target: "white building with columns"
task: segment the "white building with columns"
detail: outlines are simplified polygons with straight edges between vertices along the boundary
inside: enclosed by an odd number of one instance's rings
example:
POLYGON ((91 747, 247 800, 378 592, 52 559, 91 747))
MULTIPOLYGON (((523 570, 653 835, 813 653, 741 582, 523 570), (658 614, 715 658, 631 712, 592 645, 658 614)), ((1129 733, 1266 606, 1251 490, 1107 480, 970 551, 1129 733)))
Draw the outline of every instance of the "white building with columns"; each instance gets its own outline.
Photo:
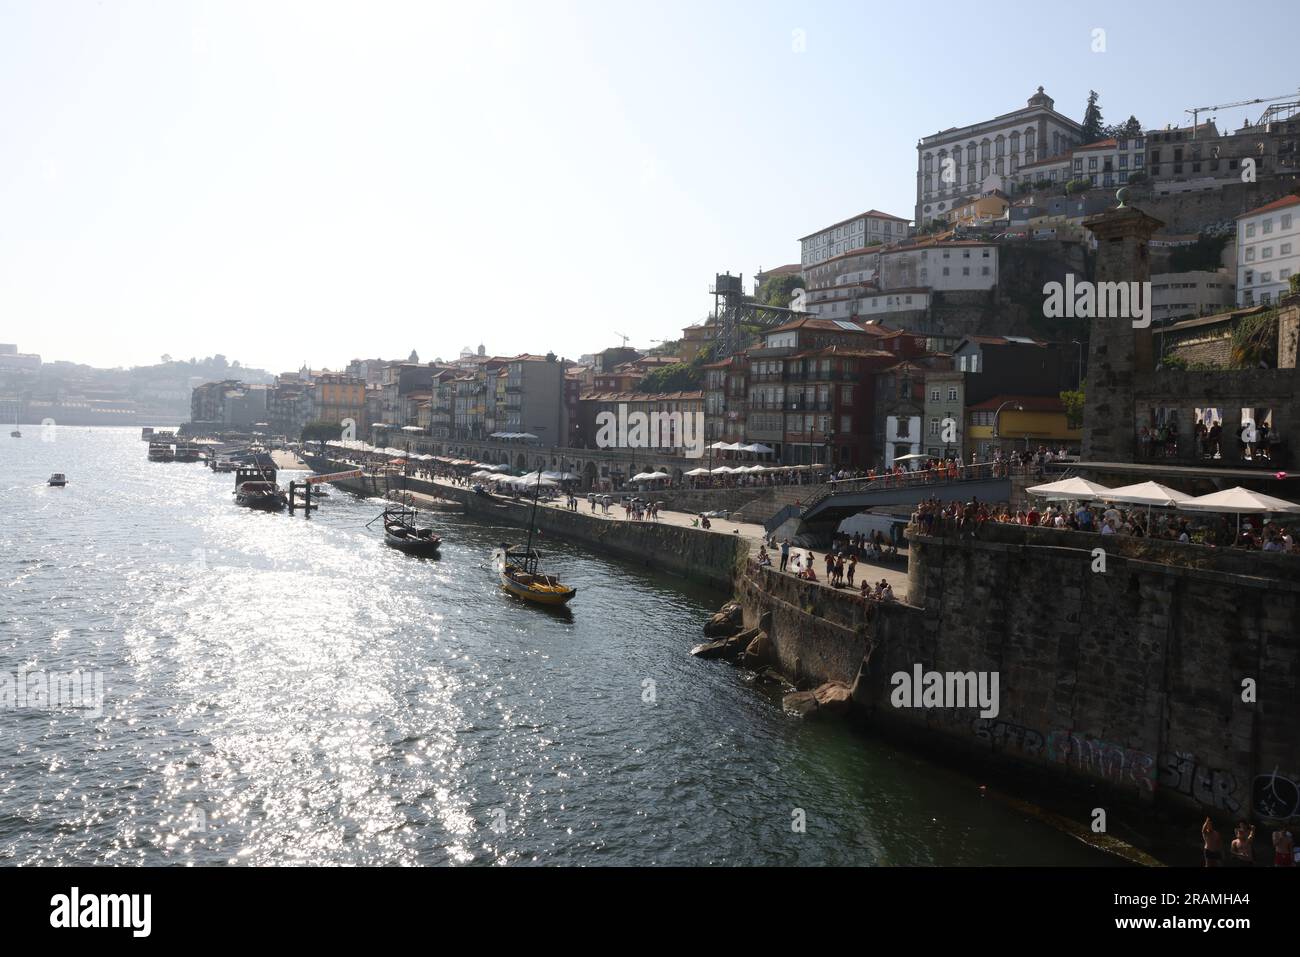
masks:
POLYGON ((942 219, 954 203, 993 188, 1001 188, 1019 172, 1020 167, 1067 153, 1081 141, 1082 129, 1079 123, 1055 111, 1053 99, 1040 86, 1025 107, 986 121, 939 132, 919 140, 915 222, 918 230, 934 219, 942 219))

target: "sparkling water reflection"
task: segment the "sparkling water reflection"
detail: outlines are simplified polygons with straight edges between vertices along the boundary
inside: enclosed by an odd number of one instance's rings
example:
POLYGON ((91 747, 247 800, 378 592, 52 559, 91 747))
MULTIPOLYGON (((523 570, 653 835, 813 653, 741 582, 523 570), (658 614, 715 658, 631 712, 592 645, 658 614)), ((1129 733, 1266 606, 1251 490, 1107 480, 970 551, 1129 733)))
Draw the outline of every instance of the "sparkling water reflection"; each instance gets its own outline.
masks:
POLYGON ((312 519, 255 513, 232 505, 233 478, 194 465, 149 463, 135 430, 59 429, 50 442, 28 437, 0 447, 0 671, 95 669, 105 674, 104 714, 28 707, 0 711, 0 863, 503 864, 864 864, 1099 863, 1092 851, 978 794, 977 783, 840 726, 797 722, 742 672, 685 654, 719 597, 558 543, 543 544, 580 593, 569 620, 523 606, 499 592, 486 561, 492 545, 511 534, 456 516, 436 516, 445 545, 440 561, 413 559, 387 549, 366 525, 380 506, 336 492, 312 519), (66 490, 43 484, 53 470, 69 473, 66 490), (807 814, 806 834, 791 830, 795 808, 807 814))

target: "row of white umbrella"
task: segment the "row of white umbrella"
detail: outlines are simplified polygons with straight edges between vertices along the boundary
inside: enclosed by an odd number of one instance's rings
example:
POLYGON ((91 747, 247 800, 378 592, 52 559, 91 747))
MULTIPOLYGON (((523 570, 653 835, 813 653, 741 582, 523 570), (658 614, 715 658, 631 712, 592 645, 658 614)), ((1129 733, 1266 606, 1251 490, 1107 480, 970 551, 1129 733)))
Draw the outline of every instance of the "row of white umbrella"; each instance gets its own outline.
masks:
POLYGON ((725 451, 744 452, 756 454, 772 454, 775 450, 771 447, 758 443, 747 445, 740 443, 735 443, 715 442, 707 448, 718 451, 725 451))
POLYGON ((755 465, 738 467, 720 466, 714 469, 698 468, 683 473, 689 477, 698 477, 708 475, 736 475, 766 473, 786 471, 798 471, 810 469, 814 466, 805 465, 783 466, 767 466, 755 465))
POLYGON ((1169 508, 1184 510, 1236 514, 1240 532, 1240 516, 1244 514, 1300 514, 1300 505, 1238 486, 1233 488, 1200 496, 1192 496, 1152 481, 1112 489, 1078 476, 1025 489, 1029 493, 1050 500, 1074 500, 1143 505, 1169 508))

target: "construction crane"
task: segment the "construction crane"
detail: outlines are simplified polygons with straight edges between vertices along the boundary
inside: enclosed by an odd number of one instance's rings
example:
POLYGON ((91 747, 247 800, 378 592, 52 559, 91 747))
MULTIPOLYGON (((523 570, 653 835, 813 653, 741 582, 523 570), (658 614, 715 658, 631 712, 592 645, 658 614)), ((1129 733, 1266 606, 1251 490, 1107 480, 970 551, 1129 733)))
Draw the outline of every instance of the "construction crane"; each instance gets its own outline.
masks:
POLYGON ((624 334, 615 331, 613 335, 620 337, 622 340, 622 347, 626 348, 630 337, 624 334))
POLYGON ((1205 106, 1184 110, 1193 116, 1192 139, 1196 139, 1199 113, 1215 111, 1234 107, 1266 103, 1296 95, 1290 92, 1282 95, 1238 101, 1211 106, 1205 106))

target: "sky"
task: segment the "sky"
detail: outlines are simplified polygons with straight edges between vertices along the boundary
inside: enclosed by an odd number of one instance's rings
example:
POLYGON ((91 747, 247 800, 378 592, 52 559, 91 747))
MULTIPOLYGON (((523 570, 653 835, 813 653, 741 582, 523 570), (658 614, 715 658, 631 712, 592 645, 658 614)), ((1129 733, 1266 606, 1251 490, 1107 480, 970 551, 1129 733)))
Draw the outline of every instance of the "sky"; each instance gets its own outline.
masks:
MULTIPOLYGON (((216 354, 273 371, 341 367, 353 358, 453 358, 466 345, 500 355, 553 352, 572 359, 623 342, 646 349, 706 317, 715 272, 745 274, 799 260, 798 237, 873 207, 910 219, 915 197, 916 141, 922 136, 1017 109, 1042 84, 1061 113, 1081 120, 1089 89, 1098 90, 1105 122, 1136 116, 1148 127, 1184 122, 1189 107, 1284 94, 1299 88, 1290 6, 1270 0, 1234 10, 1208 2, 1047 4, 995 17, 956 3, 499 0, 440 2, 0 0, 0 339, 46 358, 120 367, 216 354)), ((1238 127, 1252 107, 1220 111, 1220 126, 1238 127)))

